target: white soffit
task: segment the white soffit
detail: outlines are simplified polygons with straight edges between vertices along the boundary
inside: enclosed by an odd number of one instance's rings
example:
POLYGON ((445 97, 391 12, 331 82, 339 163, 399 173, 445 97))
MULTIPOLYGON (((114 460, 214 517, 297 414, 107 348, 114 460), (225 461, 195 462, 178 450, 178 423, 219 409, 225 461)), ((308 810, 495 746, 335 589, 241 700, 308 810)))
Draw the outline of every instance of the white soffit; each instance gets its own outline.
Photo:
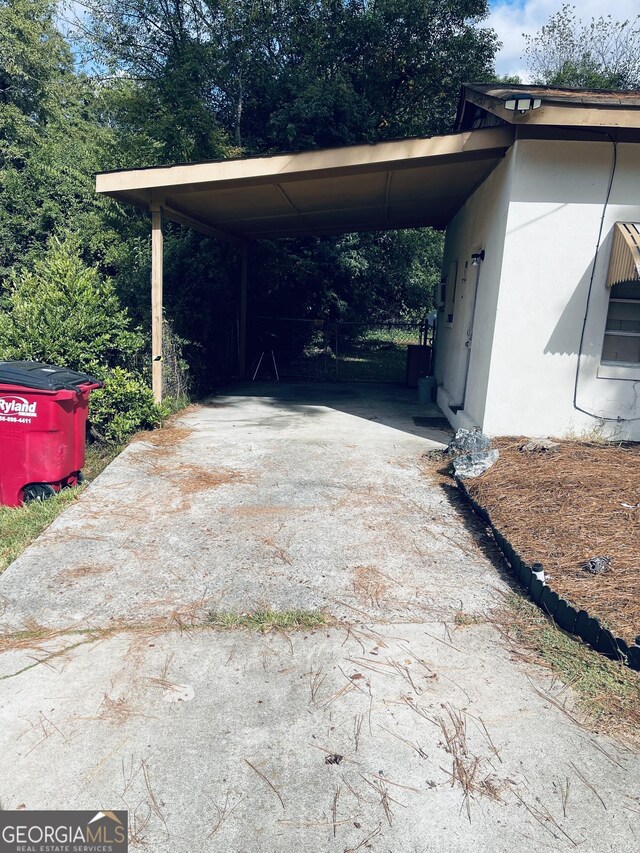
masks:
POLYGON ((445 227, 466 199, 502 159, 513 141, 513 128, 495 127, 437 137, 413 139, 260 157, 103 173, 96 176, 96 191, 147 209, 158 203, 169 218, 236 243, 257 238, 426 226, 445 227))
POLYGON ((616 222, 614 228, 612 244, 606 284, 607 288, 611 288, 616 284, 629 281, 640 281, 640 223, 628 222, 616 222))

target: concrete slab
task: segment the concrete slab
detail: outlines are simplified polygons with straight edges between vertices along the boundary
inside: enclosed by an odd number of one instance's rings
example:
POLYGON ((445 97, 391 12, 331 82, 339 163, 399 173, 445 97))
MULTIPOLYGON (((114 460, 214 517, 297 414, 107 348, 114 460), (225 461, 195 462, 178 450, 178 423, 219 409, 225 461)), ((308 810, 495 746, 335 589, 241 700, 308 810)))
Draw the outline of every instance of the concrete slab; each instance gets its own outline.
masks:
POLYGON ((590 736, 532 688, 528 673, 515 666, 489 626, 472 626, 446 634, 441 624, 355 625, 351 628, 263 638, 243 631, 127 632, 76 648, 65 657, 3 682, 0 704, 2 801, 5 808, 127 808, 134 829, 132 849, 194 853, 203 850, 266 853, 312 851, 489 851, 586 849, 593 853, 638 849, 638 829, 633 798, 638 759, 605 739, 590 736), (471 783, 468 797, 458 779, 465 773, 471 783))
POLYGON ((495 628, 483 619, 506 584, 483 554, 441 487, 421 473, 419 456, 447 437, 416 426, 412 417, 428 414, 403 389, 280 385, 244 387, 187 412, 174 426, 132 444, 0 579, 5 634, 0 662, 0 797, 4 808, 128 808, 132 827, 131 849, 167 853, 286 853, 367 850, 400 853, 583 849, 596 853, 638 849, 637 755, 578 726, 552 700, 566 698, 566 690, 537 669, 512 660, 495 628), (201 622, 211 608, 247 610, 260 602, 279 608, 325 609, 336 623, 327 629, 272 636, 206 627, 201 622), (477 616, 481 624, 455 627, 458 609, 477 616), (27 627, 31 635, 8 636, 27 627))
MULTIPOLYGON (((467 584, 468 558, 458 543, 463 526, 442 491, 433 487, 420 472, 420 454, 441 445, 447 434, 415 427, 412 416, 426 412, 405 389, 283 385, 245 389, 193 409, 172 428, 133 443, 3 576, 2 594, 6 602, 5 625, 19 629, 30 619, 51 627, 103 626, 113 622, 161 617, 177 609, 235 609, 267 604, 279 608, 329 609, 335 617, 350 618, 355 613, 386 620, 433 618, 460 608, 483 609, 487 602, 482 583, 467 584), (241 396, 258 388, 261 396, 241 396)), ((476 569, 476 581, 493 579, 493 569, 486 563, 476 569)))

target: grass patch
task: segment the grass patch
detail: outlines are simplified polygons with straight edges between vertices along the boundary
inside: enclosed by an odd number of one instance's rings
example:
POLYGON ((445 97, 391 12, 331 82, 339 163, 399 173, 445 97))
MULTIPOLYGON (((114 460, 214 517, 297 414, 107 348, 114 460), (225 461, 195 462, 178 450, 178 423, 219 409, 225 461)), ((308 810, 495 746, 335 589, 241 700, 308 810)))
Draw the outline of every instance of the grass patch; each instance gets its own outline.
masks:
POLYGON ((310 611, 294 610, 277 611, 266 607, 252 612, 213 611, 209 616, 208 621, 213 627, 228 628, 246 628, 266 633, 274 631, 307 630, 327 626, 327 618, 325 614, 319 611, 310 611))
MULTIPOLYGON (((82 487, 63 490, 53 497, 45 501, 35 501, 20 507, 10 507, 0 506, 0 574, 14 560, 38 537, 65 508, 75 500, 82 487)), ((95 478, 120 451, 121 447, 111 446, 100 447, 92 446, 87 449, 86 462, 83 472, 87 482, 95 478)))
POLYGON ((392 381, 400 382, 404 381, 406 375, 407 353, 407 343, 417 343, 417 340, 394 340, 382 333, 378 332, 368 334, 359 339, 343 341, 339 353, 339 379, 346 380, 392 381))
POLYGON ((470 614, 463 611, 457 611, 454 618, 454 623, 456 627, 462 628, 485 623, 487 620, 486 616, 478 614, 470 614))
POLYGON ((351 324, 341 325, 337 341, 333 332, 326 340, 323 333, 317 332, 301 354, 288 363, 278 366, 283 375, 304 376, 333 381, 337 379, 354 381, 404 382, 406 377, 407 355, 407 344, 419 344, 419 332, 417 326, 380 328, 366 328, 362 325, 355 329, 351 324))
POLYGON ((125 445, 96 445, 87 446, 85 464, 83 472, 86 481, 89 482, 97 477, 118 454, 123 450, 125 445))
POLYGON ((0 572, 4 570, 57 516, 67 506, 75 500, 78 489, 67 489, 46 501, 35 501, 21 507, 0 507, 0 572))
POLYGON ((597 653, 577 639, 562 631, 534 605, 515 592, 505 596, 505 605, 498 612, 493 620, 518 657, 546 666, 574 691, 578 708, 584 715, 584 723, 603 734, 612 735, 628 743, 636 744, 640 743, 640 675, 618 662, 612 661, 597 653))

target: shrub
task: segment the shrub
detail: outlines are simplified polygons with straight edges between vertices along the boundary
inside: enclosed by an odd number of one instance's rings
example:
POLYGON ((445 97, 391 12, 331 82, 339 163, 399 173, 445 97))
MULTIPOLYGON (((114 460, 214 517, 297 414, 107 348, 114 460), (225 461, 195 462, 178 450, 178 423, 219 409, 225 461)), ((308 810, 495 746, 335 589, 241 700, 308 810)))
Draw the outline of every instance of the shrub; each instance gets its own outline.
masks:
POLYGON ((134 374, 119 366, 109 371, 104 378, 104 387, 92 392, 90 399, 89 421, 91 434, 93 438, 111 443, 121 443, 132 433, 138 430, 152 428, 158 425, 169 412, 166 408, 155 404, 151 390, 134 374))
POLYGON ((82 260, 77 239, 71 235, 63 239, 51 238, 45 255, 34 262, 32 268, 23 268, 13 274, 8 292, 0 304, 0 359, 41 361, 95 374, 101 377, 106 369, 122 362, 127 363, 145 344, 140 332, 133 330, 126 310, 121 307, 112 282, 102 278, 98 269, 87 265, 82 260))
POLYGON ((90 399, 90 438, 121 444, 132 432, 158 425, 169 409, 155 405, 152 393, 140 374, 131 369, 144 348, 145 339, 138 330, 132 329, 129 315, 121 306, 111 280, 102 277, 98 268, 86 265, 82 259, 78 240, 71 234, 62 239, 52 237, 44 256, 13 274, 8 292, 0 300, 0 360, 30 360, 54 364, 89 373, 104 381, 104 388, 93 392, 90 399))

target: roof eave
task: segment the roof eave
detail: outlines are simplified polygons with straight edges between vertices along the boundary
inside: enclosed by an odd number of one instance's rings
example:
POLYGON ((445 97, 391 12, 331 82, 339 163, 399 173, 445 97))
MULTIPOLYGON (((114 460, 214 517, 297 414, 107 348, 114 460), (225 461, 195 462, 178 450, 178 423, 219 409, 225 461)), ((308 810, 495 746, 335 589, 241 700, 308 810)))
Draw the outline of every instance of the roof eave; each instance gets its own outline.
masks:
POLYGON ((545 100, 544 93, 547 87, 507 86, 515 91, 530 91, 541 96, 543 103, 539 109, 529 111, 523 114, 505 109, 504 100, 488 93, 477 84, 465 84, 462 89, 456 122, 456 127, 460 126, 463 120, 465 103, 470 103, 485 110, 513 126, 522 126, 557 127, 640 128, 640 94, 638 106, 622 102, 614 103, 590 103, 582 101, 545 100))

